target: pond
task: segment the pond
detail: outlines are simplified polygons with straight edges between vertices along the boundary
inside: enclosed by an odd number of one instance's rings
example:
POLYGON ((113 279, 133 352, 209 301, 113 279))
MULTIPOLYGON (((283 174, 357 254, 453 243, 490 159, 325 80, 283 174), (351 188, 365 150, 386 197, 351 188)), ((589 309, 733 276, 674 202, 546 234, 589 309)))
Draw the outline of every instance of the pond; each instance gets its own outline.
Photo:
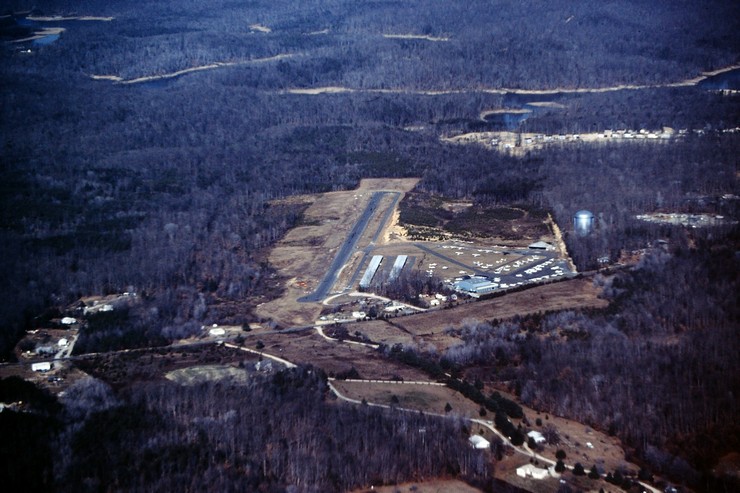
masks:
POLYGON ((51 33, 53 34, 48 34, 38 38, 31 41, 32 45, 37 46, 42 46, 49 45, 53 43, 59 39, 61 34, 59 33, 51 33))
POLYGON ((740 69, 735 69, 720 74, 709 77, 699 82, 698 86, 708 90, 740 90, 740 69))
POLYGON ((49 45, 55 42, 59 39, 65 28, 43 26, 38 22, 28 19, 24 14, 23 16, 17 15, 10 15, 4 18, 5 22, 0 27, 0 33, 11 40, 18 43, 29 42, 34 46, 42 46, 49 45))

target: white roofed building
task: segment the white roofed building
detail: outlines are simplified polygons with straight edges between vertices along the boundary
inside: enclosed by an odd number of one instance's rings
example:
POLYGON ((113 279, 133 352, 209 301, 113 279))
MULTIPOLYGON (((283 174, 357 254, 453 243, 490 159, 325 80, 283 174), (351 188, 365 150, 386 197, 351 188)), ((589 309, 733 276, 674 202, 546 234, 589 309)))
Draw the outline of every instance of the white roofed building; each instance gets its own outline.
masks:
POLYGON ((549 475, 549 471, 545 469, 538 468, 531 464, 526 464, 519 467, 516 471, 517 475, 523 478, 530 478, 540 480, 547 478, 549 475))
POLYGON ((43 372, 50 371, 51 369, 51 362, 41 362, 37 363, 33 363, 31 369, 35 372, 43 372))
POLYGON ((538 431, 533 430, 527 433, 527 437, 533 439, 536 444, 539 444, 547 442, 546 441, 545 437, 538 431))
POLYGON ((479 435, 474 435, 469 438, 469 442, 470 442, 472 447, 476 449, 490 449, 490 442, 483 437, 479 435))

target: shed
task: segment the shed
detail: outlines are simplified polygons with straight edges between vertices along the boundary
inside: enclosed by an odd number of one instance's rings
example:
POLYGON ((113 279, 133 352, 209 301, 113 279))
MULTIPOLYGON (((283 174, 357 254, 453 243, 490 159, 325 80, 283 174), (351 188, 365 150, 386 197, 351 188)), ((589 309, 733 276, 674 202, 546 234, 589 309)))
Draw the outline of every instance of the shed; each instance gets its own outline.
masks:
POLYGON ((479 435, 474 435, 469 438, 469 442, 470 442, 472 447, 476 449, 490 449, 490 442, 483 437, 479 435))

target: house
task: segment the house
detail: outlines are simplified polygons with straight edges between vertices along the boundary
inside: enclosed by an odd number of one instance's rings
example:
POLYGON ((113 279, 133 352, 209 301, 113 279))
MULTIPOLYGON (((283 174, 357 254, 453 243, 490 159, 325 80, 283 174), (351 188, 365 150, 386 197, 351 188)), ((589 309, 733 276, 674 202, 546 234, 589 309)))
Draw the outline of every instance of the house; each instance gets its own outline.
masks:
POLYGON ((474 435, 469 438, 470 445, 476 449, 490 449, 490 442, 483 437, 479 435, 474 435))
POLYGON ((547 442, 545 438, 540 432, 533 430, 527 433, 527 437, 533 439, 536 444, 539 444, 547 442))
POLYGON ((64 338, 61 338, 58 342, 58 346, 60 347, 64 347, 68 346, 69 342, 68 339, 64 338))
POLYGON ((64 325, 71 325, 77 323, 77 321, 75 318, 69 317, 65 317, 61 319, 61 323, 64 325))
POLYGON ((37 372, 46 372, 51 370, 51 362, 41 362, 37 363, 33 363, 32 366, 32 371, 37 372))
POLYGON ((540 480, 547 478, 549 475, 549 470, 545 469, 538 468, 531 464, 526 464, 519 467, 516 471, 517 475, 523 478, 530 478, 540 480))

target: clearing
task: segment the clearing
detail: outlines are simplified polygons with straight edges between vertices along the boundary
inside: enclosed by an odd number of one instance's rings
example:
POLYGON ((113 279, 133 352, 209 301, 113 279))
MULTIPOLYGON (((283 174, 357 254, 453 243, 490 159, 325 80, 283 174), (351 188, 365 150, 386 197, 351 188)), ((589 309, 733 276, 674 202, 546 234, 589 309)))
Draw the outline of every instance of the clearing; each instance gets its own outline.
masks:
POLYGON ((430 413, 445 414, 445 407, 448 402, 452 408, 448 415, 457 415, 469 418, 478 418, 479 406, 464 397, 459 393, 445 386, 401 382, 395 383, 379 383, 363 381, 353 381, 335 380, 331 382, 337 390, 348 398, 359 400, 365 400, 372 403, 389 405, 393 404, 392 399, 395 395, 397 399, 396 405, 401 408, 421 411, 430 413))
POLYGON ((398 485, 382 486, 354 490, 350 493, 440 493, 480 493, 483 491, 458 480, 447 480, 441 479, 429 481, 413 483, 406 483, 398 485))

